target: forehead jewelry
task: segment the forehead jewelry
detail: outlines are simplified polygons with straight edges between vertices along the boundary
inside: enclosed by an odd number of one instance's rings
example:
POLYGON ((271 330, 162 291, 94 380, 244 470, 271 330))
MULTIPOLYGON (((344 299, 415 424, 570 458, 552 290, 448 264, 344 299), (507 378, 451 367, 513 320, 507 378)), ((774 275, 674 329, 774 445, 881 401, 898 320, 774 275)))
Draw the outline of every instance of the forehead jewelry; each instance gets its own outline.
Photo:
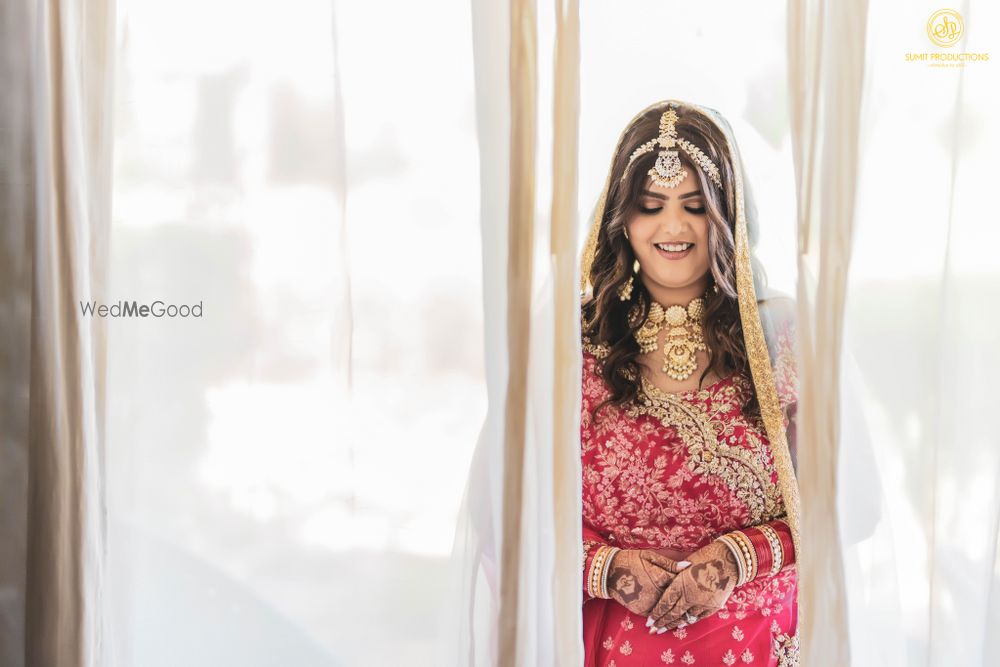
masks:
POLYGON ((677 187, 687 176, 688 172, 683 168, 677 147, 683 150, 692 161, 702 169, 717 186, 722 187, 719 169, 698 147, 685 139, 678 137, 675 125, 678 119, 675 109, 671 104, 661 116, 659 135, 638 147, 631 155, 621 178, 623 182, 628 174, 632 164, 637 158, 660 147, 660 150, 654 165, 648 172, 655 184, 669 188, 677 187))

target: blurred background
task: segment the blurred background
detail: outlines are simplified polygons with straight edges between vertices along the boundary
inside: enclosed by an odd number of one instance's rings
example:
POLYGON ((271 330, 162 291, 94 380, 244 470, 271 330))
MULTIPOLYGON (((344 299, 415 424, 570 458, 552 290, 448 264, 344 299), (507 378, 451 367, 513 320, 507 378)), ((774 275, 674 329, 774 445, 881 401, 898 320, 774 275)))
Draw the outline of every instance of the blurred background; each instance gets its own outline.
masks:
MULTIPOLYGON (((429 664, 448 581, 448 557, 465 474, 486 409, 483 376, 479 180, 469 2, 443 1, 430 8, 410 3, 250 2, 172 3, 120 0, 110 294, 129 299, 205 304, 202 320, 110 321, 108 464, 115 653, 129 665, 362 665, 429 664)), ((719 3, 665 7, 649 1, 624 10, 599 4, 582 7, 581 227, 599 192, 617 136, 634 112, 667 95, 701 102, 725 112, 736 126, 769 227, 767 237, 773 280, 794 291, 792 174, 785 113, 784 3, 729 8, 730 21, 715 20, 719 3), (667 41, 657 25, 665 21, 686 26, 667 41)), ((552 25, 543 6, 539 24, 552 25)))
MULTIPOLYGON (((467 468, 486 409, 482 351, 482 254, 470 3, 332 3, 328 0, 175 2, 120 0, 110 295, 129 300, 204 304, 202 320, 109 320, 108 445, 109 545, 115 655, 124 665, 362 665, 431 664, 449 579, 449 553, 467 468)), ((963 607, 953 593, 996 581, 997 440, 980 425, 990 406, 998 317, 990 304, 999 286, 994 252, 1000 233, 989 201, 998 139, 989 118, 998 101, 995 68, 936 69, 904 61, 904 53, 929 49, 923 27, 932 6, 880 7, 872 3, 857 222, 846 318, 848 351, 862 370, 859 394, 873 433, 878 526, 849 547, 849 570, 862 596, 878 599, 881 624, 855 628, 883 664, 936 664, 928 626, 956 629, 1000 610, 963 607), (964 565, 974 580, 957 584, 964 565)), ((762 221, 759 253, 774 287, 794 295, 796 282, 794 182, 788 124, 785 2, 583 3, 581 14, 580 230, 601 188, 618 133, 633 114, 655 100, 674 97, 716 108, 730 120, 740 143, 762 221)), ((994 10, 979 3, 966 50, 997 50, 994 10)), ((541 91, 550 91, 551 53, 540 52, 541 91)), ((551 31, 551 8, 539 7, 540 32, 551 31)), ((551 129, 542 124, 538 142, 551 142, 551 129)))
POLYGON ((114 649, 121 665, 363 665, 428 664, 464 474, 486 408, 482 372, 478 179, 468 2, 441 3, 436 11, 434 39, 409 27, 427 22, 427 8, 410 3, 342 3, 335 22, 330 1, 169 3, 124 0, 120 8, 110 295, 142 302, 203 303, 203 319, 117 320, 109 328, 108 482, 114 649))

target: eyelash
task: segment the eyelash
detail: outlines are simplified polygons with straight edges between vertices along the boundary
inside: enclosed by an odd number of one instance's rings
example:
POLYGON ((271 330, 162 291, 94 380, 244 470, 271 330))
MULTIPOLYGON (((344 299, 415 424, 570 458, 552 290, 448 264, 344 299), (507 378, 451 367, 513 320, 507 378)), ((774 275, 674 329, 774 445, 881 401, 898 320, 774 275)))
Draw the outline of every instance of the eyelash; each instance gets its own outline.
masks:
MULTIPOLYGON (((639 210, 646 214, 653 214, 659 212, 663 207, 649 208, 639 206, 639 210)), ((705 207, 684 207, 688 212, 694 214, 705 214, 705 207)))

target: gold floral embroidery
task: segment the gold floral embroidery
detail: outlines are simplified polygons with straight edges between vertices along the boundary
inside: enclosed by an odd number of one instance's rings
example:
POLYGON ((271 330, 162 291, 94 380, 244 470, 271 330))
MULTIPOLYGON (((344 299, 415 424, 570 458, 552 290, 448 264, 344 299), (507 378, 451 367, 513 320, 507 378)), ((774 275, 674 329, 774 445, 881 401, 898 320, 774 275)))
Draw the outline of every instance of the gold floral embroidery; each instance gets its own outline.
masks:
POLYGON ((688 448, 688 468, 696 474, 715 476, 723 480, 749 509, 753 523, 764 523, 782 513, 780 490, 771 477, 772 466, 767 457, 763 441, 742 415, 734 416, 728 414, 742 405, 743 392, 748 389, 745 378, 735 375, 729 384, 720 383, 700 390, 675 394, 662 391, 642 377, 642 389, 636 403, 626 409, 626 414, 633 418, 643 413, 652 415, 668 426, 672 426, 688 448), (751 449, 740 443, 735 433, 736 426, 741 426, 751 449), (712 397, 711 407, 707 408, 699 401, 683 400, 691 396, 698 398, 712 397), (720 414, 727 414, 725 419, 720 418, 720 414))
POLYGON ((591 343, 589 337, 583 336, 583 348, 598 359, 605 359, 609 353, 609 350, 607 346, 603 344, 597 344, 591 343))
POLYGON ((622 654, 627 656, 631 654, 633 649, 629 641, 627 640, 620 646, 619 650, 622 654))
POLYGON ((722 659, 725 665, 730 666, 734 665, 736 661, 736 657, 731 648, 723 655, 722 659))
POLYGON ((754 658, 752 653, 748 647, 741 655, 741 660, 746 664, 753 662, 754 658))
POLYGON ((674 664, 674 658, 673 654, 672 649, 668 649, 662 653, 660 657, 661 661, 666 664, 674 664))
POLYGON ((695 663, 695 659, 690 651, 685 651, 684 655, 681 657, 681 661, 689 665, 695 663))
POLYGON ((781 326, 776 337, 774 354, 775 383, 779 398, 779 405, 784 410, 789 404, 797 402, 798 388, 798 381, 796 364, 795 333, 792 321, 786 321, 781 326))
POLYGON ((781 633, 781 629, 776 621, 772 621, 771 627, 772 637, 772 653, 777 659, 777 667, 799 667, 800 663, 799 644, 799 635, 797 629, 793 636, 786 633, 781 633))
MULTIPOLYGON (((610 541, 624 548, 668 548, 691 551, 700 547, 724 531, 770 520, 785 513, 779 487, 772 479, 774 469, 762 422, 745 418, 739 411, 752 388, 749 379, 738 375, 699 390, 670 394, 652 387, 640 394, 646 398, 624 409, 610 404, 598 416, 589 411, 607 397, 608 389, 600 375, 600 346, 586 344, 582 390, 585 408, 581 414, 584 496, 584 517, 610 541), (708 483, 692 495, 689 483, 700 478, 708 483), (642 413, 653 415, 654 419, 635 419, 642 413)), ((797 572, 792 565, 774 577, 761 578, 736 589, 718 615, 726 619, 731 611, 739 621, 749 612, 759 612, 766 616, 785 609, 793 600, 797 572)))
POLYGON ((591 549, 601 544, 601 542, 594 540, 584 540, 583 542, 581 568, 585 565, 591 549))

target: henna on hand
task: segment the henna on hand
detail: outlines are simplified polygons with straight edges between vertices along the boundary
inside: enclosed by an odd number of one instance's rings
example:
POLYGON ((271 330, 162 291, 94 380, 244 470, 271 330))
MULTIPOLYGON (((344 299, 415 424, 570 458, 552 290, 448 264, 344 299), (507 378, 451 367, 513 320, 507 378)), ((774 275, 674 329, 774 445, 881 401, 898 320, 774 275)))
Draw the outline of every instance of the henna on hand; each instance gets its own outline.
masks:
POLYGON ((689 613, 701 619, 722 608, 735 587, 738 576, 738 566, 735 558, 727 546, 721 542, 713 541, 692 554, 688 559, 693 564, 679 573, 663 592, 650 615, 654 620, 652 629, 671 629, 687 623, 685 616, 689 613))
POLYGON ((673 580, 679 570, 675 561, 653 550, 632 550, 626 549, 616 553, 609 567, 607 578, 607 587, 609 596, 636 614, 646 615, 655 606, 662 593, 673 580))

